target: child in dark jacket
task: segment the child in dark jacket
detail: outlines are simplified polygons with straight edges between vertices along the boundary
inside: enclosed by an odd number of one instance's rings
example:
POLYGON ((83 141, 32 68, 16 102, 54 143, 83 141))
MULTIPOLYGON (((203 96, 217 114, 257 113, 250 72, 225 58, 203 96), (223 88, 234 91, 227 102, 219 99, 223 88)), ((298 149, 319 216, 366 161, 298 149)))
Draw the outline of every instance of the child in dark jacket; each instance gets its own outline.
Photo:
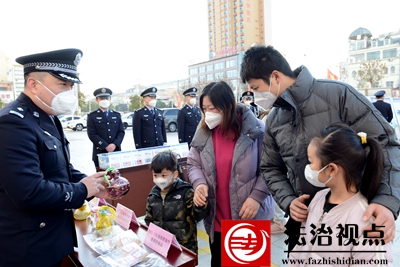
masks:
POLYGON ((153 173, 153 180, 155 185, 149 193, 146 208, 146 212, 145 221, 147 225, 152 223, 174 234, 179 243, 197 254, 198 253, 197 234, 197 222, 203 219, 207 214, 207 205, 200 207, 196 207, 193 202, 194 190, 190 184, 178 178, 178 163, 177 156, 171 151, 163 151, 154 156, 150 165, 150 169, 153 173))

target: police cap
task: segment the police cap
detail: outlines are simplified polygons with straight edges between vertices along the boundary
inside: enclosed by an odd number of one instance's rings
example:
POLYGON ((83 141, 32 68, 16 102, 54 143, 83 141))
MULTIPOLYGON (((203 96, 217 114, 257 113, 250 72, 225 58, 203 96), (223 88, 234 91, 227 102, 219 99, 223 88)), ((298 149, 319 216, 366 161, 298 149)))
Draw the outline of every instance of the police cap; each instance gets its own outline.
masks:
POLYGON ((377 92, 373 95, 379 98, 384 96, 386 92, 385 90, 381 90, 377 92))
POLYGON ((148 88, 141 93, 140 95, 141 97, 150 96, 156 96, 157 90, 157 88, 155 87, 152 87, 148 88))
POLYGON ((250 91, 246 91, 248 92, 245 92, 242 94, 242 98, 249 97, 255 98, 254 97, 254 93, 250 91))
POLYGON ((188 89, 183 92, 183 95, 186 96, 196 96, 198 89, 196 87, 192 87, 188 89))
POLYGON ((96 98, 99 97, 110 97, 112 94, 112 90, 108 88, 98 88, 100 89, 96 89, 93 94, 96 98))
POLYGON ((81 50, 77 49, 65 49, 61 50, 58 50, 41 53, 18 57, 16 60, 16 62, 24 66, 24 75, 33 72, 47 72, 59 79, 70 82, 77 83, 81 83, 78 77, 77 69, 77 65, 79 64, 83 54, 81 50))

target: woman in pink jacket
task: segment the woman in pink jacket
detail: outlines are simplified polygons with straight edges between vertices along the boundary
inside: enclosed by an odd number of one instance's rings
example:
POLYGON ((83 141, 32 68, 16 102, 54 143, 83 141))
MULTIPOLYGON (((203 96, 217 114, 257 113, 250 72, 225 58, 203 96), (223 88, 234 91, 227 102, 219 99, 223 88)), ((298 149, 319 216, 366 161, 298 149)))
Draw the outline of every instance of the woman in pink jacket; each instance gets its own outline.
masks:
MULTIPOLYGON (((365 133, 356 133, 346 125, 337 123, 327 127, 321 131, 320 135, 312 139, 308 147, 308 157, 310 164, 305 167, 305 177, 309 183, 317 187, 329 187, 318 192, 309 205, 307 221, 302 223, 302 231, 298 243, 290 253, 288 266, 393 266, 392 243, 384 244, 380 241, 376 241, 369 237, 368 232, 363 232, 364 228, 373 222, 361 220, 366 208, 378 190, 384 166, 384 158, 383 151, 379 143, 374 138, 368 138, 365 133)), ((375 224, 375 232, 379 232, 383 235, 382 226, 375 224)), ((306 199, 308 195, 303 195, 306 199)))
POLYGON ((221 221, 236 219, 271 219, 274 214, 274 201, 260 173, 259 167, 264 129, 264 124, 256 118, 249 108, 244 105, 236 103, 232 90, 229 85, 222 81, 211 83, 204 88, 200 97, 200 108, 203 114, 202 120, 194 136, 188 158, 188 177, 195 190, 194 199, 195 206, 204 206, 207 199, 210 209, 210 213, 204 220, 205 228, 210 238, 211 266, 221 266, 221 221))

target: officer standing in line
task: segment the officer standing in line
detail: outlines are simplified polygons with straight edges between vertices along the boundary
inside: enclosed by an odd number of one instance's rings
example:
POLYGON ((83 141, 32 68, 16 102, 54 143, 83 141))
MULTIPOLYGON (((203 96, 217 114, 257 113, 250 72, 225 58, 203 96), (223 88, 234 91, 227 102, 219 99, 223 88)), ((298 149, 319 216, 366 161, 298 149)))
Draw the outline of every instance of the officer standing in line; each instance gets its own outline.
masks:
POLYGON ((253 92, 249 91, 243 93, 241 99, 242 103, 243 103, 250 108, 250 109, 257 118, 258 118, 261 113, 262 110, 260 109, 258 105, 254 103, 254 96, 253 92))
POLYGON ((373 102, 373 104, 381 113, 386 120, 390 123, 393 118, 393 116, 392 109, 390 104, 385 102, 384 101, 385 90, 381 90, 377 92, 373 95, 376 97, 376 102, 373 102))
POLYGON ((87 121, 87 133, 89 138, 93 144, 93 148, 92 159, 97 170, 99 168, 99 164, 97 154, 106 153, 117 151, 121 151, 121 144, 125 134, 125 130, 122 122, 120 113, 116 111, 109 109, 112 92, 109 88, 99 88, 93 93, 96 98, 96 102, 100 105, 98 109, 88 114, 87 121))
POLYGON ((151 87, 142 92, 140 96, 142 97, 145 106, 140 109, 135 111, 133 118, 133 135, 135 143, 136 149, 144 148, 148 147, 161 146, 167 142, 166 131, 165 124, 163 116, 163 112, 155 107, 157 102, 156 98, 157 88, 151 87))
POLYGON ((191 87, 183 92, 184 98, 185 96, 186 105, 181 108, 178 113, 177 121, 178 125, 178 133, 179 143, 187 142, 190 150, 190 144, 196 131, 198 125, 201 119, 201 114, 200 110, 196 105, 196 95, 198 91, 196 87, 191 87))
POLYGON ((101 198, 108 197, 103 177, 105 171, 88 176, 75 169, 70 162, 69 143, 63 131, 58 115, 69 115, 74 112, 78 101, 73 89, 75 83, 81 83, 76 70, 82 56, 82 51, 77 49, 64 49, 19 57, 15 60, 24 67, 24 89, 17 99, 0 109, 0 149, 2 156, 0 162, 0 266, 61 266, 62 259, 74 252, 74 247, 77 243, 72 209, 79 209, 83 204, 85 199, 94 196, 101 198))

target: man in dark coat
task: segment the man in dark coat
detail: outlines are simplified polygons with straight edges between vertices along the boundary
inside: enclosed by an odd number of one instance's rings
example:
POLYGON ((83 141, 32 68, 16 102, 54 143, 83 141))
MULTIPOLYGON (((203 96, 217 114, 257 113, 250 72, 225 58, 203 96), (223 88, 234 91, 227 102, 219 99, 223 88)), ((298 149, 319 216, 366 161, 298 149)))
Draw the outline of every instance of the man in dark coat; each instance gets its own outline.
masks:
POLYGON ((376 98, 376 102, 373 103, 373 104, 377 110, 378 109, 386 120, 390 123, 393 118, 392 108, 390 104, 385 102, 384 101, 384 96, 386 92, 384 90, 380 90, 374 94, 376 98))
POLYGON ((156 108, 156 98, 157 88, 151 87, 142 92, 141 95, 145 106, 143 108, 136 110, 133 119, 133 135, 135 143, 136 149, 144 148, 148 147, 161 146, 167 142, 166 131, 163 113, 161 110, 156 108))
POLYGON ((71 210, 79 208, 83 205, 85 199, 92 196, 104 197, 108 196, 102 183, 104 172, 88 176, 75 169, 70 163, 69 143, 64 134, 60 121, 56 116, 72 114, 78 101, 73 91, 74 84, 80 82, 76 69, 82 55, 79 49, 65 49, 20 57, 15 60, 24 66, 25 88, 17 99, 0 110, 0 150, 3 156, 0 161, 0 266, 60 266, 63 258, 74 252, 73 246, 77 246, 73 214, 71 210))
POLYGON ((198 91, 196 87, 192 87, 182 92, 185 98, 186 104, 179 110, 177 119, 178 127, 178 133, 179 143, 187 142, 190 149, 190 144, 196 131, 198 125, 201 119, 201 114, 200 110, 196 105, 196 95, 198 91))
POLYGON ((98 154, 107 153, 117 151, 121 151, 121 144, 125 134, 125 130, 122 122, 120 113, 113 110, 109 109, 112 92, 109 88, 100 88, 94 91, 94 95, 96 98, 96 102, 99 103, 99 108, 88 115, 87 122, 87 133, 89 138, 93 144, 93 148, 92 159, 96 168, 99 168, 98 154))

